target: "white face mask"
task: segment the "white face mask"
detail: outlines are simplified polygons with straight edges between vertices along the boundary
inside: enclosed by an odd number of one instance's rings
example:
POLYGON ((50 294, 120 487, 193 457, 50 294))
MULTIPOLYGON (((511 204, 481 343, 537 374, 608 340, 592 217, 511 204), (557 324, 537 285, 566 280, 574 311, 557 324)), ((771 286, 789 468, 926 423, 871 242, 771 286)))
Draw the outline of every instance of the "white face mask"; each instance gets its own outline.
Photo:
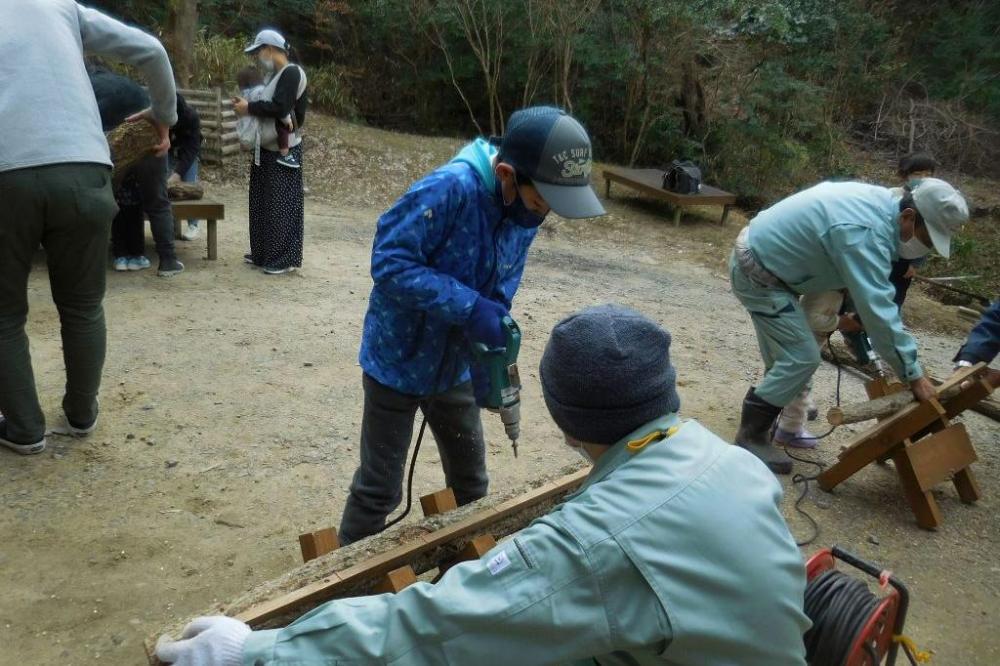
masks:
POLYGON ((260 55, 259 60, 260 64, 265 71, 269 72, 273 72, 275 68, 275 64, 273 59, 264 55, 260 55))
POLYGON ((923 257, 930 253, 931 249, 926 246, 915 236, 908 241, 900 243, 898 253, 900 258, 910 260, 918 259, 923 257))

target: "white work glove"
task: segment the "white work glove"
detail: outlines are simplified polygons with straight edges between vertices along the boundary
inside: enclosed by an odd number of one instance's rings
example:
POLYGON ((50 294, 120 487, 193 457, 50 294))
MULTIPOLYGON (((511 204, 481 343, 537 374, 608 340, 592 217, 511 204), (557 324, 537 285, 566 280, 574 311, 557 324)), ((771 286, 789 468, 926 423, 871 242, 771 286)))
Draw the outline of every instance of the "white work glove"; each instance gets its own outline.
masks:
POLYGON ((238 620, 224 616, 198 617, 188 624, 183 631, 182 640, 174 641, 167 636, 163 636, 157 641, 156 656, 162 662, 179 666, 242 666, 244 644, 251 631, 248 625, 238 620))

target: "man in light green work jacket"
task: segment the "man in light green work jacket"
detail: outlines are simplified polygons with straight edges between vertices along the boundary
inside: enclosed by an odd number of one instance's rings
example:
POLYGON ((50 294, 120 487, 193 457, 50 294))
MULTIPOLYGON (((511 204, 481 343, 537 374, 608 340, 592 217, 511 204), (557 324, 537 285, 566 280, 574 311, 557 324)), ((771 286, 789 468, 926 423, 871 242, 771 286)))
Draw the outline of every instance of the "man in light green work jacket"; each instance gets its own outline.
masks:
POLYGON ((730 445, 693 420, 681 420, 667 332, 641 314, 609 304, 584 310, 556 325, 539 369, 546 405, 568 444, 595 464, 583 487, 559 506, 477 560, 456 565, 437 584, 417 583, 397 593, 328 602, 283 629, 253 631, 237 620, 224 617, 199 618, 188 626, 181 641, 161 640, 156 652, 161 660, 183 666, 370 664, 484 666, 531 666, 547 664, 805 666, 803 634, 811 624, 802 610, 805 581, 804 564, 779 509, 781 487, 763 464, 743 449, 730 445))
POLYGON ((750 313, 766 370, 763 381, 746 393, 736 443, 756 454, 774 473, 788 474, 793 462, 783 450, 771 444, 770 430, 779 413, 807 386, 820 361, 820 350, 798 300, 800 295, 847 288, 875 349, 902 381, 908 382, 918 400, 927 400, 935 394, 918 361, 916 342, 904 329, 889 275, 901 244, 918 241, 928 252, 932 246, 945 259, 949 256, 951 234, 969 219, 966 200, 950 184, 935 178, 923 178, 910 190, 894 191, 887 188, 854 182, 822 183, 783 200, 757 215, 739 236, 730 263, 733 292, 750 313))

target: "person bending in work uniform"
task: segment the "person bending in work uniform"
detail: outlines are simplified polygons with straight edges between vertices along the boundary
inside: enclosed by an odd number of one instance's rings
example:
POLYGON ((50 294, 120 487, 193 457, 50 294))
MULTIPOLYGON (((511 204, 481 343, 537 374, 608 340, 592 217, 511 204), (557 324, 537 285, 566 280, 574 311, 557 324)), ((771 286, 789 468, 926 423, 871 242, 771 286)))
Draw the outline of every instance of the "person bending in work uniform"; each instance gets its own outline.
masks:
MULTIPOLYGON (((845 305, 850 309, 853 305, 845 302, 844 290, 805 294, 799 302, 821 349, 832 333, 839 329, 855 351, 867 346, 863 325, 858 314, 852 311, 844 312, 845 305)), ((814 448, 818 442, 817 438, 805 429, 805 420, 816 420, 818 413, 811 392, 811 387, 808 383, 801 393, 783 409, 778 419, 773 438, 775 444, 797 448, 814 448)), ((897 257, 892 263, 889 280, 894 290, 893 302, 901 309, 917 267, 923 263, 930 249, 915 236, 909 241, 900 243, 897 257)), ((938 164, 929 154, 918 152, 905 155, 900 160, 897 172, 902 186, 890 189, 893 195, 901 198, 924 178, 933 176, 938 164)), ((859 363, 866 366, 870 359, 858 356, 859 363)))
POLYGON ((482 138, 465 147, 452 161, 414 184, 402 198, 379 219, 373 247, 371 270, 374 283, 365 320, 359 361, 363 371, 364 406, 359 467, 354 475, 340 526, 341 543, 350 543, 383 530, 387 516, 400 504, 405 464, 417 408, 421 409, 438 445, 448 487, 452 488, 460 505, 486 495, 485 443, 477 400, 485 399, 488 388, 475 370, 476 394, 470 381, 469 343, 481 342, 492 348, 506 344, 500 322, 508 313, 523 272, 529 246, 549 210, 568 218, 584 218, 605 214, 590 185, 591 143, 583 126, 562 111, 549 107, 534 107, 513 113, 498 150, 482 138))
POLYGON ((901 244, 915 239, 926 248, 934 247, 944 258, 949 256, 951 233, 969 219, 965 199, 951 186, 942 180, 926 178, 900 197, 887 188, 854 182, 822 183, 783 200, 756 216, 740 234, 730 261, 732 289, 751 316, 766 369, 761 385, 748 389, 735 442, 753 452, 776 473, 789 474, 793 463, 785 452, 771 443, 771 429, 781 410, 803 392, 820 362, 819 347, 799 302, 800 295, 847 288, 876 350, 902 381, 908 382, 918 400, 930 399, 935 392, 917 360, 916 342, 904 329, 888 276, 901 244))
MULTIPOLYGON (((954 358, 956 372, 964 367, 969 367, 980 362, 991 363, 1000 353, 1000 299, 997 299, 984 313, 981 319, 970 333, 965 343, 954 358)), ((1000 369, 989 369, 986 378, 994 388, 1000 388, 1000 369)))
POLYGON ((680 419, 675 370, 669 358, 670 334, 642 315, 619 306, 605 305, 580 311, 556 325, 541 359, 540 376, 545 403, 568 444, 594 463, 581 488, 554 509, 477 560, 456 564, 435 584, 418 582, 396 593, 327 602, 283 629, 255 631, 231 617, 202 617, 189 624, 181 641, 160 640, 156 652, 162 661, 180 666, 225 666, 324 663, 490 666, 559 664, 805 666, 804 633, 811 625, 802 608, 806 579, 803 560, 780 511, 781 487, 765 466, 744 450, 729 445, 696 421, 680 419))

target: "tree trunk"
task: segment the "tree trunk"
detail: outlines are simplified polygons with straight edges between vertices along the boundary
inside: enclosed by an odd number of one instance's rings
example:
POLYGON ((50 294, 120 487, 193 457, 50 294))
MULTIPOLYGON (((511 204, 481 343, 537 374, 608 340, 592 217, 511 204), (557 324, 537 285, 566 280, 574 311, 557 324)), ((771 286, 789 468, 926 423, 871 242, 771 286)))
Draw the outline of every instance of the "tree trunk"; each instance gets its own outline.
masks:
POLYGON ((170 0, 168 4, 168 13, 165 25, 165 44, 171 59, 177 84, 184 88, 190 87, 193 73, 193 59, 198 20, 198 0, 170 0))
POLYGON ((683 112, 685 136, 700 138, 704 136, 705 120, 705 105, 704 92, 696 71, 694 62, 689 60, 682 66, 682 77, 681 102, 683 112))

